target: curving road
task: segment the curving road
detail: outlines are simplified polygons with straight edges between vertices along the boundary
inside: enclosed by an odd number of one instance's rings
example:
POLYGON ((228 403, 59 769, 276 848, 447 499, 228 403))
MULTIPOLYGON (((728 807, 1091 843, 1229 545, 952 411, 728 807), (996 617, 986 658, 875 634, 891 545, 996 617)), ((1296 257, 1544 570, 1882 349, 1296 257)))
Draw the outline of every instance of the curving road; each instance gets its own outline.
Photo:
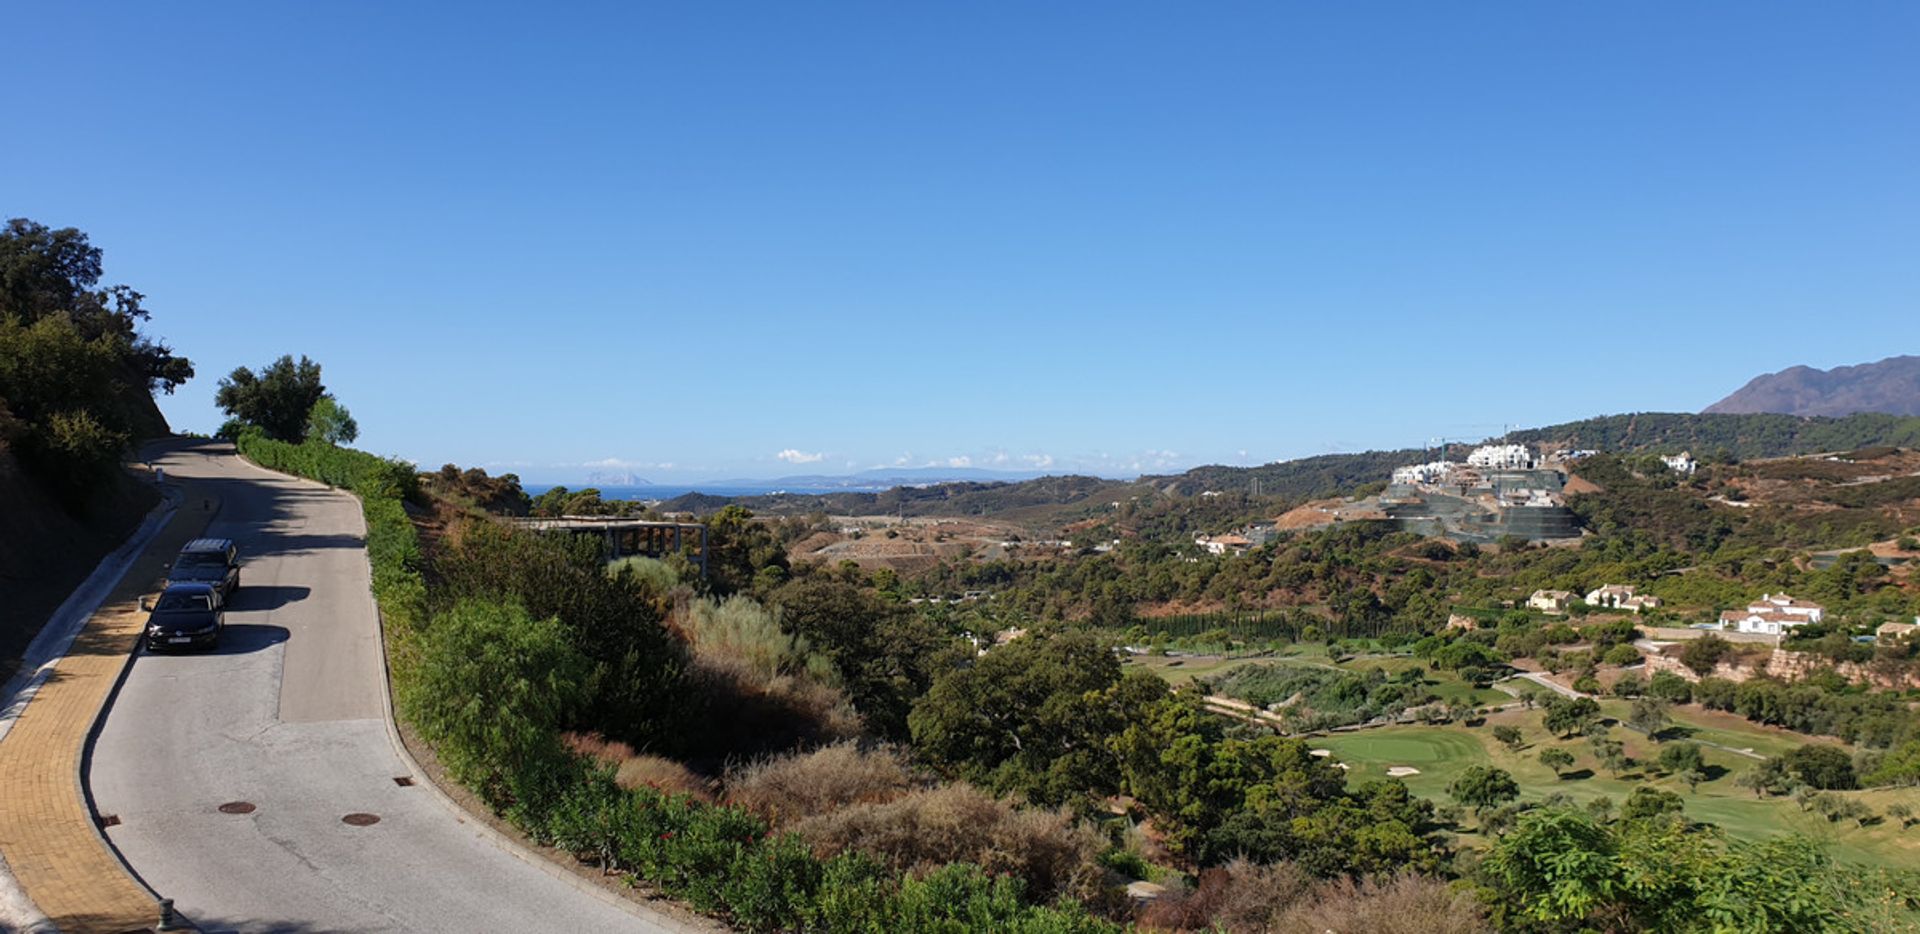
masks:
POLYGON ((428 788, 395 783, 411 772, 393 747, 383 713, 381 655, 358 502, 352 496, 254 467, 214 443, 174 443, 156 453, 154 464, 221 497, 209 535, 236 538, 243 556, 242 585, 228 613, 228 632, 219 650, 203 655, 140 655, 98 735, 88 779, 99 813, 120 818, 106 833, 134 871, 204 931, 292 932, 675 931, 680 926, 578 886, 495 845, 428 788), (347 814, 377 815, 369 827, 343 823, 347 814), (250 814, 222 813, 229 802, 251 803, 250 814))

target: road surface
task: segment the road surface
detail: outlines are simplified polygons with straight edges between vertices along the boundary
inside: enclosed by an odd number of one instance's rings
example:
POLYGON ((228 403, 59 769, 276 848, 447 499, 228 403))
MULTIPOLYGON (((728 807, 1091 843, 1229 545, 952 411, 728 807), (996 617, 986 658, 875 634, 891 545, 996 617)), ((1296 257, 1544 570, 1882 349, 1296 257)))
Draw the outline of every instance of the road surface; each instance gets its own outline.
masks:
POLYGON ((225 445, 173 443, 154 458, 169 476, 206 481, 222 501, 208 535, 235 538, 245 561, 222 647, 208 654, 139 656, 102 727, 88 778, 100 814, 119 818, 107 835, 139 876, 205 931, 290 932, 679 931, 665 918, 651 920, 502 850, 426 788, 395 783, 410 772, 391 744, 382 706, 381 652, 358 502, 352 496, 244 464, 225 445), (377 815, 379 822, 360 827, 342 821, 349 814, 377 815), (252 804, 249 813, 222 813, 222 804, 252 804))

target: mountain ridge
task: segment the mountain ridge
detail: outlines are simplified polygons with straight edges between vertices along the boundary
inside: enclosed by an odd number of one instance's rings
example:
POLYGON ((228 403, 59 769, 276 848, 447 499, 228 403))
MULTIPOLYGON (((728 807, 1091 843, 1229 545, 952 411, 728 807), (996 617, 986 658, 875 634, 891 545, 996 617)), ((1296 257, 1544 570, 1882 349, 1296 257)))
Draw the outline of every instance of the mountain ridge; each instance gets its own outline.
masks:
POLYGON ((1920 417, 1920 356, 1899 355, 1872 362, 1823 370, 1802 365, 1755 377, 1733 393, 1704 409, 1702 414, 1750 414, 1765 413, 1838 417, 1866 412, 1920 417))

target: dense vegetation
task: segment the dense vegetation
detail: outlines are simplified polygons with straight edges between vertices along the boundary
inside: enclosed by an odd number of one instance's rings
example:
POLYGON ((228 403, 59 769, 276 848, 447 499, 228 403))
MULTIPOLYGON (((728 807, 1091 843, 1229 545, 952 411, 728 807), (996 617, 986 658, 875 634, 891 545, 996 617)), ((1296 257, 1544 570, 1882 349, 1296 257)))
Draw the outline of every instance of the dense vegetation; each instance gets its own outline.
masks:
MULTIPOLYGON (((606 564, 597 539, 537 534, 493 522, 487 512, 634 510, 577 490, 528 499, 515 480, 449 467, 417 478, 406 466, 338 448, 310 430, 295 444, 248 429, 238 439, 250 457, 361 491, 380 544, 374 558, 403 714, 458 779, 532 838, 651 885, 748 930, 1117 930, 1129 921, 1182 930, 1259 930, 1399 906, 1400 922, 1428 930, 1718 929, 1745 911, 1767 930, 1866 930, 1902 911, 1892 876, 1844 886, 1844 871, 1803 842, 1728 843, 1713 827, 1686 822, 1678 795, 1646 785, 1614 811, 1525 801, 1505 770, 1475 765, 1450 781, 1445 810, 1393 779, 1358 782, 1303 740, 1208 713, 1203 689, 1279 708, 1292 729, 1324 729, 1441 705, 1425 672, 1247 664, 1190 691, 1121 665, 1114 644, 1206 639, 1239 651, 1316 640, 1394 649, 1471 686, 1525 657, 1583 678, 1629 663, 1637 625, 1671 621, 1667 615, 1586 623, 1503 607, 1537 588, 1579 590, 1630 580, 1681 608, 1732 605, 1762 586, 1810 595, 1843 614, 1907 613, 1913 595, 1871 561, 1843 560, 1814 571, 1745 527, 1706 545, 1642 519, 1603 527, 1580 549, 1452 547, 1365 522, 1287 534, 1240 557, 1201 556, 1181 542, 1200 507, 1217 519, 1260 507, 1252 496, 1142 498, 1089 528, 1122 544, 1053 560, 950 563, 919 578, 791 561, 786 545, 820 528, 818 515, 766 521, 733 504, 709 514, 706 576, 681 555, 606 564), (1760 890, 1726 877, 1782 870, 1794 874, 1793 903, 1750 910, 1760 890), (1116 895, 1125 878, 1161 878, 1174 891, 1140 912, 1116 895), (1460 807, 1472 807, 1488 846, 1470 858, 1454 849, 1460 807), (911 605, 908 596, 965 587, 994 593, 992 601, 911 605), (1142 606, 1177 603, 1216 608, 1180 617, 1141 616, 1142 606), (1018 626, 1027 631, 983 652, 975 639, 1018 626), (422 549, 408 510, 434 530, 422 549), (1674 864, 1657 884, 1645 876, 1659 858, 1674 864)), ((1920 782, 1920 737, 1902 700, 1836 683, 1688 682, 1666 673, 1616 681, 1629 726, 1660 740, 1671 704, 1689 701, 1857 744, 1858 757, 1811 745, 1753 770, 1756 795, 1920 782)), ((1596 759, 1617 775, 1626 762, 1597 702, 1549 700, 1539 714, 1552 737, 1590 736, 1596 759)), ((1596 460, 1611 489, 1643 490, 1660 518, 1673 485, 1629 458, 1596 460)), ((1693 783, 1710 779, 1698 744, 1674 741, 1636 767, 1693 783)), ((1836 629, 1805 640, 1836 657, 1859 653, 1836 629)), ((1576 765, 1574 753, 1553 746, 1537 759, 1558 775, 1576 765)))
POLYGON ((26 219, 12 219, 0 233, 0 451, 12 450, 39 479, 75 506, 113 478, 132 441, 165 432, 165 425, 151 398, 154 391, 170 392, 194 375, 191 362, 139 330, 150 317, 140 293, 122 284, 101 288, 102 251, 74 228, 53 229, 26 219))

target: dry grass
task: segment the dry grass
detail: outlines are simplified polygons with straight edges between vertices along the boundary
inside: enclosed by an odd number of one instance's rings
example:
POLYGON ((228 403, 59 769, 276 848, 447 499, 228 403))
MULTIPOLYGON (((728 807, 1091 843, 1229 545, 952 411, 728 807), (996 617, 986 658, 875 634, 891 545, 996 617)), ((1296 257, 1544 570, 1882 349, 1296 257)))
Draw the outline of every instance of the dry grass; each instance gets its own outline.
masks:
POLYGON ((563 738, 570 749, 616 769, 615 782, 624 788, 650 787, 671 794, 687 794, 708 802, 714 801, 714 782, 698 774, 683 764, 661 756, 639 753, 626 743, 607 740, 600 736, 568 733, 563 738))
POLYGON ((886 747, 864 750, 853 741, 844 741, 809 752, 762 758, 730 772, 727 777, 728 800, 764 816, 777 826, 857 804, 876 804, 894 801, 908 792, 913 784, 912 772, 896 751, 886 747))
POLYGON ((1410 874, 1355 880, 1316 881, 1292 864, 1260 865, 1239 861, 1202 873, 1197 888, 1172 890, 1142 911, 1139 920, 1144 928, 1173 931, 1221 930, 1230 934, 1323 934, 1330 931, 1375 934, 1481 934, 1492 930, 1482 910, 1471 895, 1434 878, 1410 874))
POLYGON ((993 874, 1009 874, 1025 880, 1027 894, 1043 902, 1065 894, 1093 903, 1103 899, 1105 870, 1095 861, 1106 846, 1096 830, 1077 821, 1069 812, 1019 808, 962 782, 914 792, 895 800, 876 804, 860 804, 800 821, 792 826, 821 853, 855 849, 875 855, 900 872, 923 872, 954 861, 974 862, 993 874))

